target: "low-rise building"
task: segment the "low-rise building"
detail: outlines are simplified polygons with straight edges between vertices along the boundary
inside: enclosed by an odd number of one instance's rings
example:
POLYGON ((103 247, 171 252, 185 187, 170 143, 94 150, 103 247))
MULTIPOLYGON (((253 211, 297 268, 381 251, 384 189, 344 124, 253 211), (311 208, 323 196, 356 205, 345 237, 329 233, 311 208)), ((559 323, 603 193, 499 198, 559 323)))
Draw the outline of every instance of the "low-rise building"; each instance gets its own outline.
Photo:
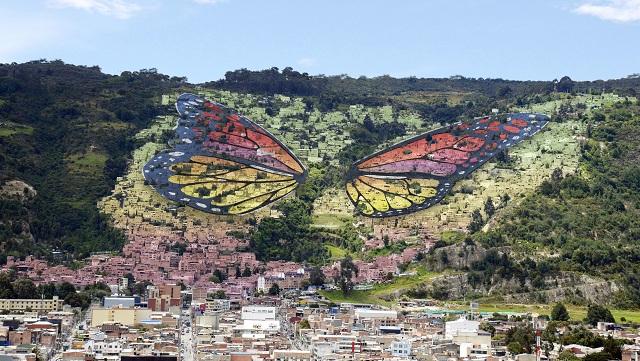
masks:
POLYGON ((45 313, 53 311, 62 311, 63 309, 64 301, 57 296, 55 296, 51 299, 0 299, 0 311, 34 311, 40 313, 45 313))

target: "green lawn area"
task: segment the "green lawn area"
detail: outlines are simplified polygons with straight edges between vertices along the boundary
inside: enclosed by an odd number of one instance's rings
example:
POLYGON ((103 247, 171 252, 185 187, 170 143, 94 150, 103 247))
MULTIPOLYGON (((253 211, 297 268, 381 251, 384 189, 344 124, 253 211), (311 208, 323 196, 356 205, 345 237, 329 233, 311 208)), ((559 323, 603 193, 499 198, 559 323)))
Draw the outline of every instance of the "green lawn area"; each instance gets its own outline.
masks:
POLYGON ((445 231, 441 233, 441 240, 447 243, 448 244, 455 244, 461 242, 466 238, 466 234, 459 231, 445 231))
POLYGON ((421 265, 410 270, 416 272, 414 276, 398 277, 394 278, 391 282, 375 284, 371 290, 353 291, 349 296, 344 296, 341 291, 320 291, 321 295, 336 303, 346 302, 357 303, 364 303, 377 304, 386 306, 390 306, 394 302, 385 301, 382 297, 392 294, 397 291, 401 291, 412 288, 429 281, 433 278, 442 274, 428 271, 421 265))
POLYGON ((338 260, 344 258, 347 254, 347 250, 344 249, 330 244, 325 244, 324 246, 328 251, 330 255, 331 260, 338 260))
POLYGON ((345 221, 352 221, 351 217, 340 216, 332 214, 313 214, 313 220, 312 227, 320 227, 324 228, 335 229, 341 227, 345 221))
POLYGON ((12 136, 18 134, 24 134, 29 135, 33 134, 34 129, 32 127, 20 124, 9 122, 4 122, 0 121, 0 123, 4 123, 0 127, 0 137, 7 137, 12 136))
MULTIPOLYGON (((396 277, 392 282, 377 284, 371 290, 357 291, 353 291, 349 296, 344 296, 341 291, 320 291, 321 295, 336 303, 346 302, 355 303, 375 304, 389 307, 394 305, 395 301, 386 301, 380 297, 388 295, 392 295, 395 291, 408 289, 424 283, 441 274, 427 271, 422 267, 418 267, 416 276, 405 277, 396 277)), ((492 303, 480 303, 479 308, 479 312, 498 313, 502 312, 521 313, 536 313, 542 315, 549 315, 554 304, 514 304, 492 303)), ((630 322, 640 323, 640 310, 628 310, 610 309, 617 322, 623 317, 630 322)), ((587 307, 585 306, 566 305, 568 311, 572 320, 581 321, 586 317, 587 307)), ((455 301, 448 301, 443 307, 444 309, 461 310, 468 310, 469 305, 468 302, 455 301)))
MULTIPOLYGON (((553 304, 530 304, 532 305, 514 304, 488 303, 481 303, 479 307, 479 312, 508 312, 525 313, 527 312, 550 315, 553 304)), ((640 322, 640 310, 624 310, 610 309, 616 321, 620 321, 620 317, 624 317, 627 321, 640 322)), ((587 309, 585 306, 566 305, 568 311, 572 320, 580 321, 586 317, 587 309)), ((450 303, 448 308, 453 308, 468 309, 468 303, 456 303, 453 307, 450 303)))
POLYGON ((85 153, 76 153, 66 157, 65 160, 67 166, 70 172, 88 174, 95 174, 102 173, 107 159, 107 155, 101 152, 92 151, 85 153))
POLYGON ((134 126, 134 125, 127 123, 118 121, 115 121, 111 122, 94 122, 89 125, 89 128, 93 130, 124 130, 135 127, 134 126))

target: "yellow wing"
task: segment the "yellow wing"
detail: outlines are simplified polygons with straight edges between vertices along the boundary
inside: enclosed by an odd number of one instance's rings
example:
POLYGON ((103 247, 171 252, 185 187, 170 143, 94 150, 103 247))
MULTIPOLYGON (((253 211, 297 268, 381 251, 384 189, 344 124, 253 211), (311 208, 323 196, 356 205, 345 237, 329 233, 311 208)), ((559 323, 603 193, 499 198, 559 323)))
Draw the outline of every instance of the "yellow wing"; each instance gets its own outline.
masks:
POLYGON ((439 201, 450 190, 450 184, 431 178, 416 178, 367 175, 360 175, 346 184, 346 191, 350 199, 356 206, 359 212, 367 216, 378 217, 397 215, 429 207, 439 201))
POLYGON ((145 176, 154 181, 152 185, 165 197, 191 206, 197 209, 217 214, 242 214, 250 212, 267 205, 287 195, 296 189, 298 182, 293 175, 253 165, 248 165, 212 156, 197 155, 183 161, 172 162, 156 169, 151 169, 145 176))

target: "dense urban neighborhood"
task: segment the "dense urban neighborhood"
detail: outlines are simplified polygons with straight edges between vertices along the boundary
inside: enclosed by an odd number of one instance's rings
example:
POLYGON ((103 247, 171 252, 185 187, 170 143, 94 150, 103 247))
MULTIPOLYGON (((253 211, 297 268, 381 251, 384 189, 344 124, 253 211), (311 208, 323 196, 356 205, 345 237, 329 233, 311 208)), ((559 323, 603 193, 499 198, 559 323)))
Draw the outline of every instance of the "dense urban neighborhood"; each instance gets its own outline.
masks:
MULTIPOLYGON (((252 292, 206 287, 188 287, 176 284, 147 285, 140 294, 131 294, 130 278, 123 277, 115 284, 108 285, 101 299, 83 307, 72 307, 56 296, 51 299, 1 299, 0 356, 7 359, 32 361, 47 358, 58 360, 188 360, 463 360, 605 360, 614 357, 627 361, 636 359, 640 350, 637 324, 624 320, 615 321, 608 310, 590 306, 585 320, 573 320, 564 305, 557 303, 550 314, 526 312, 483 312, 475 302, 451 309, 434 300, 408 299, 391 308, 368 304, 334 303, 319 295, 316 287, 269 287, 260 278, 252 292)), ((308 274, 300 273, 300 279, 308 279, 308 274)))

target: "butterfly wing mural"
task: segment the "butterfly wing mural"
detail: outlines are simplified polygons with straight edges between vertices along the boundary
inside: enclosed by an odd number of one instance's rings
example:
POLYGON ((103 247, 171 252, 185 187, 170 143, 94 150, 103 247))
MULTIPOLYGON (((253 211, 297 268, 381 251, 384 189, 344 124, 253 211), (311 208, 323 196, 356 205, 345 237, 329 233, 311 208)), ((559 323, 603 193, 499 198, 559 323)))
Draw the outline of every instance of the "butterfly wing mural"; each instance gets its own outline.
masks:
POLYGON ((143 168, 144 179, 166 198, 213 214, 245 214, 270 204, 293 192, 306 177, 307 170, 294 154, 270 133, 244 116, 221 104, 204 99, 194 94, 187 93, 180 95, 176 102, 176 108, 180 117, 176 130, 176 138, 172 141, 173 149, 164 151, 153 157, 143 168))
POLYGON ((360 214, 371 217, 383 217, 404 215, 431 207, 441 201, 451 190, 457 181, 467 176, 483 164, 504 150, 508 149, 539 132, 548 122, 550 118, 541 114, 515 113, 511 114, 480 118, 468 123, 460 123, 428 132, 371 155, 353 164, 348 175, 348 180, 345 186, 347 195, 360 214))

